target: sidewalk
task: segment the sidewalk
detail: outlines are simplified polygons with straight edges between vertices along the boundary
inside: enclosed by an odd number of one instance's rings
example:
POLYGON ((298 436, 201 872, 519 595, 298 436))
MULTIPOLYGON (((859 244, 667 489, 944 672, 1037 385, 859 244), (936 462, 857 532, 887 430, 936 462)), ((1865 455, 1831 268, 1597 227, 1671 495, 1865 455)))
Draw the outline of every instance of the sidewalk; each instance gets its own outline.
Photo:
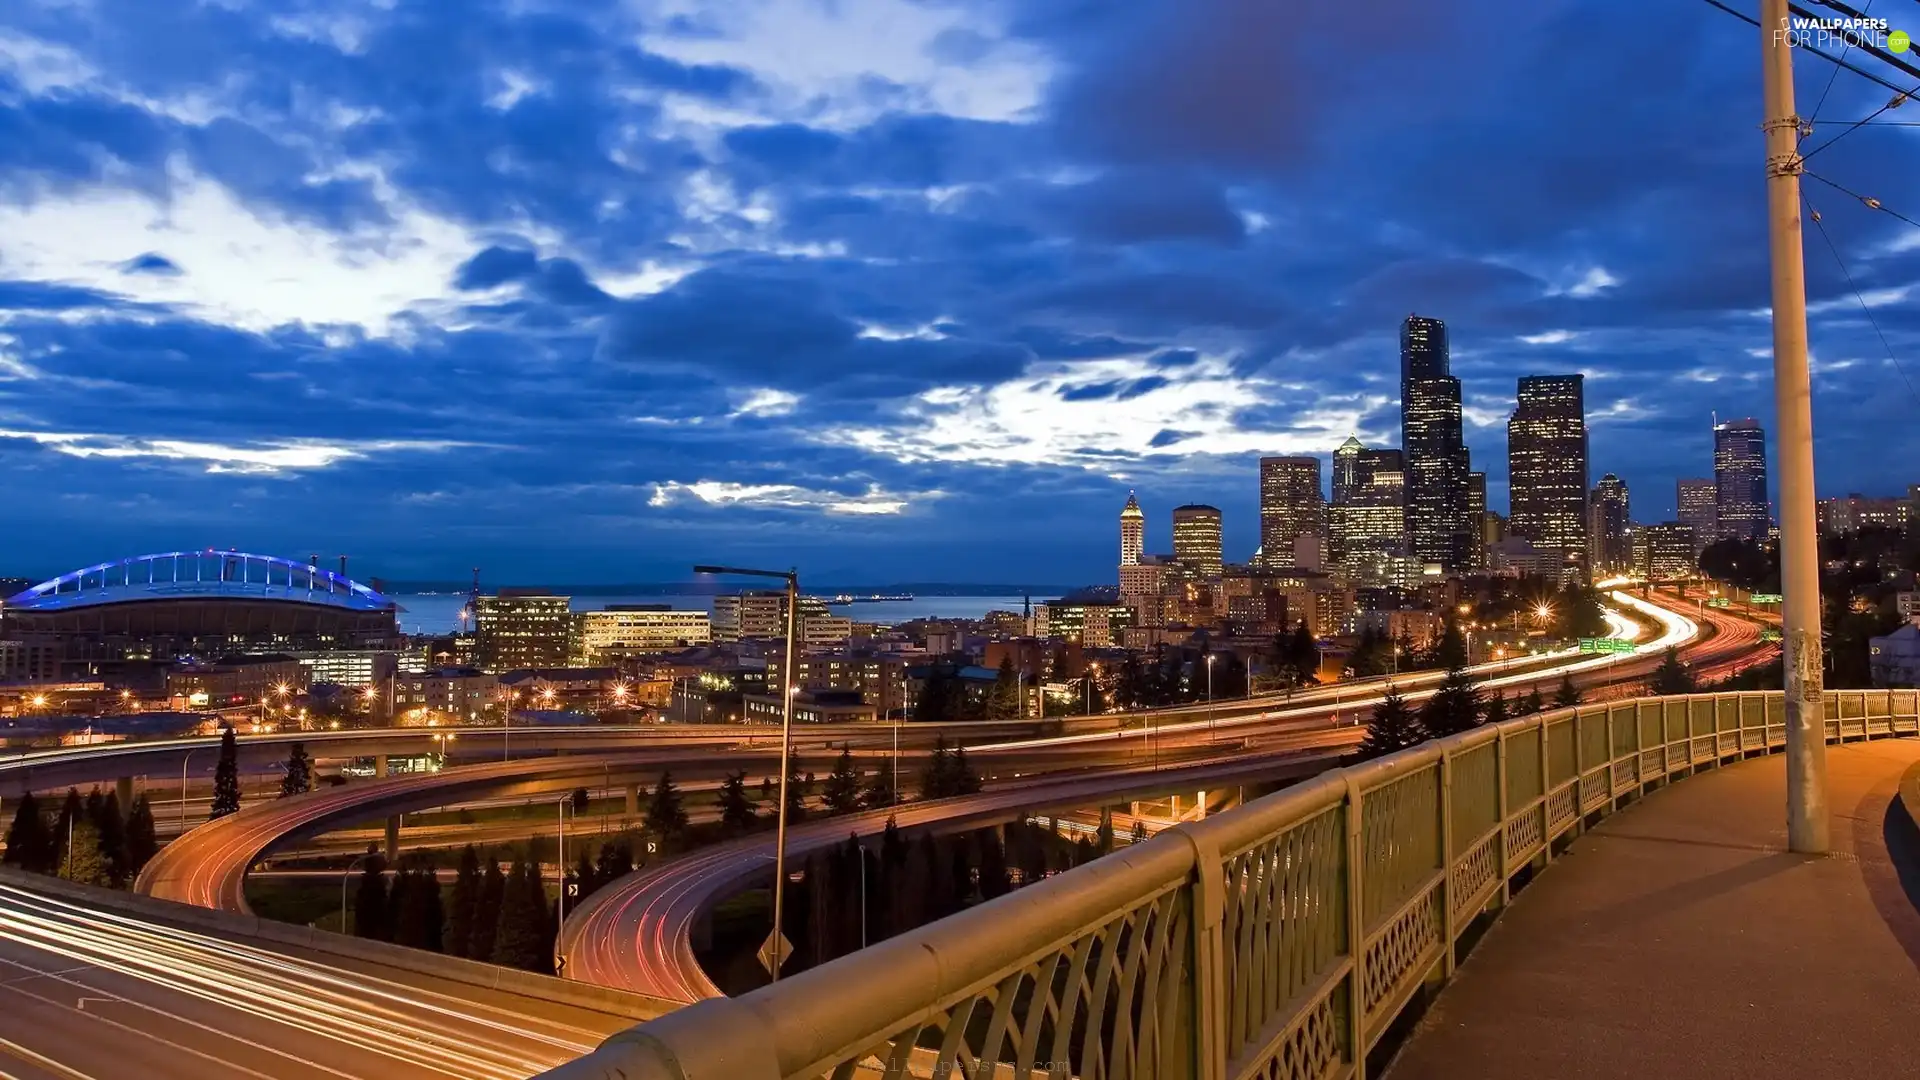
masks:
POLYGON ((1516 899, 1441 993, 1387 1073, 1387 1080, 1611 1080, 1683 1076, 1691 1080, 1849 1080, 1920 1075, 1920 917, 1888 853, 1890 809, 1900 830, 1891 834, 1910 885, 1920 883, 1907 824, 1892 805, 1901 776, 1920 761, 1920 739, 1891 739, 1828 747, 1833 855, 1812 859, 1785 853, 1784 756, 1738 763, 1683 780, 1610 818, 1584 837, 1516 899))

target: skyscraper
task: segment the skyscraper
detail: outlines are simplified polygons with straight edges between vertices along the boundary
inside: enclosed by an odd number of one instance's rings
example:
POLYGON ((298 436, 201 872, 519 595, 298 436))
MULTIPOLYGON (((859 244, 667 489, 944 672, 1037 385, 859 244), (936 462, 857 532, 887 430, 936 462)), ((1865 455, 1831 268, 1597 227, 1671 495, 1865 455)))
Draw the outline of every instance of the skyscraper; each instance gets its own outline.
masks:
POLYGON ((1718 536, 1717 509, 1717 483, 1711 478, 1681 478, 1676 483, 1677 521, 1692 528, 1697 551, 1696 555, 1718 536))
POLYGON ((1260 491, 1260 540, 1263 560, 1266 566, 1280 568, 1297 566, 1296 545, 1303 535, 1324 538, 1326 530, 1326 515, 1320 479, 1320 461, 1315 456, 1263 457, 1259 463, 1260 491))
POLYGON ((1401 330, 1402 386, 1402 444, 1405 455, 1406 531, 1414 557, 1456 572, 1467 565, 1471 545, 1467 519, 1468 454, 1463 439, 1460 381, 1451 375, 1446 326, 1440 320, 1409 314, 1401 330))
POLYGON ((1632 569, 1631 528, 1628 487, 1616 475, 1609 473, 1604 475, 1590 493, 1588 501, 1588 520, 1589 566, 1593 578, 1600 579, 1626 573, 1632 569))
POLYGON ((1767 540, 1771 519, 1768 496, 1765 433, 1758 421, 1750 418, 1717 424, 1714 430, 1717 536, 1740 537, 1757 543, 1767 540))
POLYGON ((1175 508, 1172 513, 1173 554, 1175 561, 1186 567, 1189 572, 1202 579, 1216 579, 1221 576, 1223 563, 1221 512, 1215 507, 1197 504, 1190 504, 1175 508))
POLYGON ((1145 516, 1134 493, 1130 491, 1127 501, 1120 514, 1120 567, 1134 566, 1140 563, 1144 545, 1145 516))
POLYGON ((1356 586, 1378 586, 1390 583, 1392 559, 1406 557, 1406 522, 1403 456, 1399 450, 1363 450, 1357 455, 1354 474, 1338 519, 1341 526, 1341 567, 1348 581, 1356 586))
POLYGON ((1331 497, 1334 504, 1345 503, 1355 483, 1358 473, 1360 456, 1365 452, 1364 445, 1354 436, 1350 435, 1332 455, 1331 497))
POLYGON ((1533 542, 1537 548, 1552 548, 1579 560, 1587 556, 1588 437, 1584 420, 1584 375, 1528 376, 1518 379, 1517 403, 1508 426, 1510 532, 1533 542))
POLYGON ((1484 573, 1487 569, 1484 530, 1484 521, 1487 508, 1486 475, 1483 471, 1470 471, 1467 498, 1467 522, 1470 530, 1468 560, 1465 569, 1472 573, 1484 573))

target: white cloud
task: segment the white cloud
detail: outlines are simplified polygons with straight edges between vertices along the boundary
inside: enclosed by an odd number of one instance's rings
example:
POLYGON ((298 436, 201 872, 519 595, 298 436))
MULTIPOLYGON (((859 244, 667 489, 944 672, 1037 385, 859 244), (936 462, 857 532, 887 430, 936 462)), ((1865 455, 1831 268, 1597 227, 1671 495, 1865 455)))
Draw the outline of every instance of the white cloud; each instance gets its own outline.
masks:
POLYGON ((741 399, 731 415, 735 417, 777 417, 792 414, 802 399, 797 395, 776 389, 762 388, 753 390, 741 399))
POLYGON ((1856 296, 1851 293, 1831 299, 1808 304, 1806 310, 1809 315, 1833 313, 1858 312, 1863 306, 1870 309, 1891 306, 1905 302, 1914 289, 1910 286, 1904 286, 1862 291, 1856 296))
POLYGON ((1571 341, 1580 336, 1577 332, 1563 329, 1554 329, 1537 334, 1529 335, 1523 335, 1518 339, 1526 344, 1538 346, 1562 344, 1571 341))
POLYGON ((863 493, 855 495, 785 484, 745 484, 721 481, 703 480, 691 483, 667 482, 656 484, 648 505, 655 507, 667 507, 689 500, 710 506, 794 510, 812 510, 830 514, 868 516, 888 516, 902 514, 913 501, 943 498, 944 492, 936 490, 906 494, 890 492, 872 483, 863 493))
POLYGON ((392 200, 388 205, 394 223, 354 234, 337 234, 315 225, 277 218, 241 204, 224 186, 177 171, 171 197, 163 200, 141 193, 105 188, 43 198, 26 205, 0 206, 0 232, 8 241, 0 251, 0 272, 9 277, 55 281, 101 289, 144 302, 171 305, 245 329, 262 330, 291 323, 354 324, 378 336, 390 331, 393 317, 416 303, 448 293, 454 270, 480 245, 464 227, 392 200), (128 259, 148 251, 164 254, 184 271, 175 276, 126 273, 119 267, 128 259))
POLYGON ((250 446, 241 446, 192 440, 148 439, 102 434, 0 429, 0 438, 26 439, 72 457, 111 459, 147 459, 204 464, 207 473, 242 473, 261 474, 324 469, 344 461, 365 458, 376 453, 438 451, 470 445, 451 441, 393 440, 327 442, 320 440, 278 440, 250 446))
POLYGON ((1377 395, 1319 399, 1311 410, 1291 415, 1286 431, 1241 427, 1238 412, 1271 404, 1279 384, 1234 375, 1224 361, 1208 360, 1170 376, 1167 383, 1121 400, 1117 395, 1067 401, 1060 393, 1105 382, 1137 380, 1160 373, 1136 358, 1064 363, 993 387, 940 387, 917 396, 889 424, 820 429, 818 439, 909 462, 942 461, 988 464, 1054 464, 1109 472, 1127 460, 1179 457, 1195 454, 1313 453, 1331 450, 1388 399, 1377 395), (1154 443, 1162 431, 1180 432, 1179 437, 1154 443))
POLYGON ((645 48, 685 63, 731 65, 749 70, 783 97, 774 109, 789 117, 803 115, 826 126, 855 126, 897 107, 899 103, 870 100, 865 86, 877 78, 902 88, 915 108, 968 118, 998 120, 1020 117, 1038 106, 1053 66, 1045 53, 1030 44, 1006 38, 997 27, 959 5, 908 0, 747 0, 719 6, 686 0, 649 0, 640 4, 649 25, 661 26, 676 15, 692 21, 703 30, 694 34, 645 33, 640 40, 645 48), (943 43, 966 42, 974 55, 963 61, 945 61, 935 56, 943 43))
POLYGON ((1563 290, 1564 294, 1571 297, 1584 299, 1596 296, 1603 290, 1617 286, 1622 282, 1603 267, 1595 266, 1586 270, 1577 282, 1563 290))
POLYGON ((65 47, 0 29, 0 70, 10 75, 29 95, 39 95, 51 90, 76 88, 87 84, 97 78, 97 72, 80 55, 65 47))

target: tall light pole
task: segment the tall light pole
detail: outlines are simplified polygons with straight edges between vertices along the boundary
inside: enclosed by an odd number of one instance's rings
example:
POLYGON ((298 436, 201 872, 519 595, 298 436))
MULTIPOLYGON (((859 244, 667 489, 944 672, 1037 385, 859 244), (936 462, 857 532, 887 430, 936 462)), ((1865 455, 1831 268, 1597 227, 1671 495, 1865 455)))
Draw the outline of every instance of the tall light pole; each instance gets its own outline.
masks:
POLYGON ((1770 248, 1773 349, 1780 491, 1783 652, 1787 772, 1788 846, 1795 853, 1820 854, 1829 850, 1817 538, 1815 515, 1811 408, 1799 176, 1804 164, 1797 150, 1801 121, 1795 113, 1787 0, 1762 0, 1760 7, 1763 53, 1764 119, 1770 248))
POLYGON ((1209 742, 1214 741, 1214 730, 1215 712, 1213 686, 1213 674, 1215 655, 1209 648, 1206 658, 1208 712, 1208 720, 1209 742))
POLYGON ((782 682, 782 731, 776 836, 775 881, 773 891, 773 929, 774 961, 769 964, 771 982, 777 982, 785 959, 783 930, 786 848, 788 820, 788 782, 791 771, 791 728, 794 708, 795 678, 795 643, 797 635, 797 570, 773 571, 697 564, 693 569, 696 574, 707 574, 764 577, 784 580, 786 587, 785 659, 782 682))
POLYGON ((188 768, 194 749, 189 749, 183 758, 182 771, 180 806, 180 828, 183 836, 187 828, 186 823, 187 786, 188 768))
POLYGON ((347 905, 347 886, 355 867, 368 858, 376 857, 377 853, 373 852, 368 852, 355 857, 349 864, 343 875, 341 890, 341 917, 342 933, 350 935, 352 931, 350 924, 350 915, 347 905))

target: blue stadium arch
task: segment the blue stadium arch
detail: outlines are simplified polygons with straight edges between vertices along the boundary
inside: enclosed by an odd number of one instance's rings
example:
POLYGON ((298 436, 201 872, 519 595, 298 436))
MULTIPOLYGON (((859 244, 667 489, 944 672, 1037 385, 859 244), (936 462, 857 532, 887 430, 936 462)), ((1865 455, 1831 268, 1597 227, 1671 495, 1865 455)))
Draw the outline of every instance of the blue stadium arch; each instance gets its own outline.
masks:
POLYGON ((308 603, 361 612, 397 611, 397 604, 370 587, 313 564, 266 555, 208 548, 203 550, 152 553, 81 568, 40 583, 3 601, 8 612, 52 612, 131 602, 229 597, 308 603))

